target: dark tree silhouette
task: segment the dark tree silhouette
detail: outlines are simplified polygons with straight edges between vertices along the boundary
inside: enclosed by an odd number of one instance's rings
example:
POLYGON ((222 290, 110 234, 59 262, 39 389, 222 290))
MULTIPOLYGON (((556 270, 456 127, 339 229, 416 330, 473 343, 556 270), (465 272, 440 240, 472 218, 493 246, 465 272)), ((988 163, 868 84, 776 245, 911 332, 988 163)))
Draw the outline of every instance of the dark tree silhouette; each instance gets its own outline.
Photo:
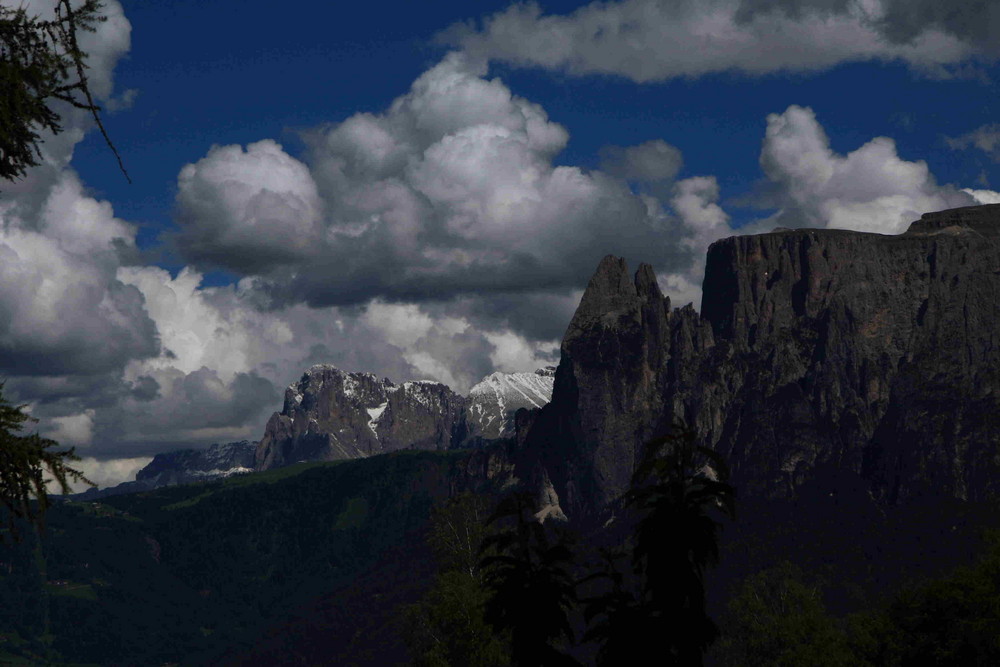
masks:
POLYGON ((632 577, 623 573, 617 562, 625 557, 625 552, 605 552, 605 568, 589 578, 607 580, 607 591, 587 601, 586 616, 591 626, 585 638, 600 642, 599 664, 624 664, 651 653, 662 656, 664 664, 701 665, 704 652, 717 635, 717 628, 706 612, 704 576, 706 567, 718 561, 718 515, 735 517, 735 491, 728 481, 728 467, 714 451, 697 446, 695 434, 677 427, 672 434, 650 441, 621 502, 634 524, 631 552, 632 577))
POLYGON ((86 74, 85 53, 79 48, 78 35, 81 31, 93 32, 96 25, 107 18, 99 13, 103 6, 100 0, 85 0, 75 9, 69 0, 58 0, 55 7, 55 19, 47 20, 29 15, 23 7, 15 9, 0 6, 0 107, 0 179, 13 180, 24 176, 27 168, 37 165, 41 154, 39 128, 57 134, 62 131, 61 118, 53 103, 62 102, 90 112, 125 176, 129 179, 118 153, 107 134, 90 90, 86 74))
POLYGON ((589 626, 583 638, 585 642, 598 642, 597 665, 641 664, 649 659, 654 633, 658 630, 642 604, 635 585, 635 578, 620 561, 629 559, 626 551, 621 549, 606 549, 601 552, 603 562, 599 570, 584 578, 581 583, 595 582, 599 585, 603 582, 607 589, 601 594, 585 599, 584 617, 589 626))
POLYGON ((28 520, 41 529, 44 525, 44 513, 49 505, 45 475, 50 474, 60 487, 63 493, 69 493, 69 480, 80 481, 93 485, 81 472, 70 467, 67 463, 79 460, 72 449, 61 451, 49 451, 59 443, 36 434, 17 435, 26 422, 38 421, 23 412, 24 405, 14 406, 7 402, 2 395, 3 383, 0 383, 0 505, 3 509, 5 523, 12 536, 17 540, 19 520, 28 520))
POLYGON ((533 516, 537 509, 530 495, 523 493, 515 493, 503 498, 487 524, 507 523, 509 527, 483 540, 482 553, 486 554, 481 563, 487 587, 492 594, 486 606, 486 618, 496 629, 510 632, 513 664, 519 666, 578 665, 577 661, 560 650, 557 645, 560 641, 573 642, 574 635, 568 615, 576 602, 575 583, 570 572, 573 555, 566 535, 552 537, 548 528, 533 516))

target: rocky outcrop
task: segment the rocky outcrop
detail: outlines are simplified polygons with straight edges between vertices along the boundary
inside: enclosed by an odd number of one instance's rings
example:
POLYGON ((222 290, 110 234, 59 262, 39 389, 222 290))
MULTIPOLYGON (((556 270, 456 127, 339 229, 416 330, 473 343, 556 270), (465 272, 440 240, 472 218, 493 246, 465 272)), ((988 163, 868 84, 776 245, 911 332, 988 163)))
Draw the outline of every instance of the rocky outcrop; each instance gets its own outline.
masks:
POLYGON ((464 439, 460 420, 465 400, 445 385, 434 382, 406 382, 398 386, 386 378, 380 380, 370 373, 349 373, 328 365, 317 365, 306 371, 299 381, 286 390, 282 413, 272 414, 256 452, 255 469, 263 470, 302 461, 353 459, 409 448, 422 449, 447 449, 464 439))
POLYGON ((846 485, 863 483, 874 496, 892 503, 931 491, 973 500, 997 495, 1000 480, 1000 204, 926 214, 898 237, 836 230, 786 230, 720 240, 709 248, 700 317, 692 308, 673 310, 659 291, 651 268, 643 264, 631 279, 623 260, 605 257, 591 281, 564 338, 551 404, 543 409, 528 436, 522 465, 543 465, 562 504, 570 514, 591 512, 615 498, 627 486, 641 443, 680 422, 695 430, 702 442, 725 455, 742 493, 789 497, 805 484, 846 485))

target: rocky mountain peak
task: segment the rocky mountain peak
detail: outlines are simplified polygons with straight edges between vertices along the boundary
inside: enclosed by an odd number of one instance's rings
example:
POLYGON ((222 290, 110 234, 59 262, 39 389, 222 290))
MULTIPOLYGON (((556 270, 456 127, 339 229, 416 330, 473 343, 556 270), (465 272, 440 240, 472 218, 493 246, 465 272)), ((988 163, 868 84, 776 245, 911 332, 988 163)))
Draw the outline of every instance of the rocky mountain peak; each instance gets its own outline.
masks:
POLYGON ((635 284, 630 278, 627 266, 624 259, 608 255, 602 259, 582 296, 570 325, 571 330, 580 327, 594 317, 603 317, 624 307, 636 294, 635 284))
MULTIPOLYGON (((641 263, 635 275, 634 282, 637 296, 644 299, 658 302, 663 300, 664 296, 660 290, 653 267, 646 263, 641 263)), ((666 305, 669 307, 669 300, 666 305)))
POLYGON ((326 363, 309 368, 300 378, 286 389, 283 410, 271 416, 256 452, 255 468, 261 470, 306 460, 330 460, 364 457, 405 448, 442 449, 450 447, 456 438, 455 425, 464 407, 464 399, 445 385, 428 381, 407 382, 398 386, 387 378, 379 379, 371 373, 348 372, 326 363))
POLYGON ((304 372, 300 379, 287 388, 282 412, 272 414, 256 452, 255 468, 262 470, 302 461, 358 458, 405 448, 446 449, 494 439, 512 437, 516 431, 515 414, 521 408, 535 409, 547 403, 551 396, 555 370, 551 366, 529 373, 493 373, 474 386, 468 398, 460 396, 442 383, 424 380, 396 384, 387 378, 379 379, 371 373, 347 372, 330 365, 316 365, 304 372))
POLYGON ((214 444, 203 450, 186 449, 157 454, 152 461, 136 473, 136 479, 103 489, 89 488, 86 492, 73 496, 80 499, 91 500, 105 497, 151 490, 174 485, 212 480, 252 472, 257 442, 243 441, 214 444))
POLYGON ((152 481, 155 487, 217 477, 251 471, 253 464, 253 453, 257 443, 244 440, 230 443, 216 443, 203 450, 187 449, 157 454, 150 463, 136 473, 136 481, 152 481))

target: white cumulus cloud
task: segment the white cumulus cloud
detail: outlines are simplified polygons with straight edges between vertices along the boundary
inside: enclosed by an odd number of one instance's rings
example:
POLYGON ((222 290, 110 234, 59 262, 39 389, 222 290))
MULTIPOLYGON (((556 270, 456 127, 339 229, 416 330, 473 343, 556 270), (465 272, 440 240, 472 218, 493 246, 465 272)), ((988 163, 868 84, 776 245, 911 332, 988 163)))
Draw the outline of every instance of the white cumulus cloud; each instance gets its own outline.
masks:
POLYGON ((841 155, 832 150, 825 132, 811 109, 792 105, 782 113, 769 115, 760 161, 765 174, 772 183, 780 210, 770 221, 776 225, 792 227, 827 227, 892 234, 904 232, 908 224, 925 212, 975 204, 971 196, 950 186, 939 185, 924 161, 908 161, 899 157, 894 140, 887 137, 876 137, 848 154, 841 155))
POLYGON ((179 244, 189 256, 217 259, 220 264, 236 270, 248 270, 299 260, 321 241, 318 223, 321 213, 321 205, 316 187, 305 165, 286 154, 280 145, 270 140, 263 140, 249 145, 244 152, 239 146, 213 147, 205 158, 182 169, 178 178, 179 244))
POLYGON ((1000 204, 1000 192, 990 190, 963 188, 962 191, 972 196, 977 204, 1000 204))
POLYGON ((276 304, 303 301, 318 306, 364 303, 374 298, 414 302, 455 298, 463 294, 529 293, 543 288, 565 292, 584 283, 601 257, 609 252, 674 264, 688 261, 669 251, 676 237, 689 233, 678 218, 663 213, 629 188, 625 178, 670 182, 682 162, 678 151, 661 140, 612 150, 611 160, 621 167, 613 174, 554 164, 553 159, 566 145, 569 134, 538 105, 513 94, 500 79, 488 78, 485 62, 454 52, 420 76, 384 113, 359 113, 341 122, 306 134, 310 150, 303 164, 267 140, 246 147, 216 147, 202 160, 181 170, 178 195, 181 249, 198 267, 223 267, 246 276, 276 304))
POLYGON ((130 359, 156 355, 159 346, 155 328, 145 311, 140 292, 117 279, 116 272, 124 257, 134 252, 135 227, 115 218, 110 205, 87 196, 74 171, 62 170, 52 179, 39 182, 42 188, 22 197, 14 193, 0 194, 0 372, 22 375, 50 375, 68 372, 99 373, 122 368, 130 359))

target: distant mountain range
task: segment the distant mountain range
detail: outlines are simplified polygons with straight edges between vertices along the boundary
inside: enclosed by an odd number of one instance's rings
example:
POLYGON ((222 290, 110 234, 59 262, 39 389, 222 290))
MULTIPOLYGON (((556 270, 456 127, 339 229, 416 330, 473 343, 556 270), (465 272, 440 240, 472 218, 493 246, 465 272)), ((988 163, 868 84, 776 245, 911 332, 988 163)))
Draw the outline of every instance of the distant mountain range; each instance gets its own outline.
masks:
POLYGON ((427 381, 407 382, 397 385, 387 378, 379 379, 371 373, 349 373, 330 365, 316 365, 305 371, 301 378, 287 388, 281 413, 273 413, 260 442, 244 441, 213 445, 204 450, 185 449, 156 455, 152 462, 138 472, 135 480, 104 489, 91 489, 72 498, 88 500, 259 471, 299 462, 353 459, 404 449, 439 450, 478 446, 515 435, 515 414, 520 408, 538 409, 551 399, 555 370, 553 366, 526 373, 493 373, 474 386, 466 399, 441 383, 427 381))
POLYGON ((187 449, 157 454, 150 463, 135 474, 137 479, 103 489, 93 488, 70 497, 79 500, 94 500, 105 497, 151 490, 168 486, 228 477, 233 475, 253 472, 254 453, 258 443, 244 440, 223 444, 214 444, 204 450, 187 449))
POLYGON ((531 410, 543 407, 551 400, 555 373, 555 367, 549 367, 530 373, 492 373, 471 389, 466 404, 467 422, 475 425, 475 429, 482 438, 495 439, 513 437, 516 429, 514 417, 517 411, 523 408, 531 410))
POLYGON ((264 470, 301 461, 352 459, 404 449, 442 450, 481 444, 485 441, 511 437, 514 433, 514 414, 521 408, 538 409, 550 400, 554 378, 554 368, 550 367, 530 373, 494 373, 473 387, 468 398, 462 397, 443 384, 434 382, 408 382, 398 385, 386 378, 380 379, 369 373, 349 373, 328 365, 317 365, 306 371, 300 379, 286 390, 283 410, 271 417, 256 452, 255 469, 264 470))

